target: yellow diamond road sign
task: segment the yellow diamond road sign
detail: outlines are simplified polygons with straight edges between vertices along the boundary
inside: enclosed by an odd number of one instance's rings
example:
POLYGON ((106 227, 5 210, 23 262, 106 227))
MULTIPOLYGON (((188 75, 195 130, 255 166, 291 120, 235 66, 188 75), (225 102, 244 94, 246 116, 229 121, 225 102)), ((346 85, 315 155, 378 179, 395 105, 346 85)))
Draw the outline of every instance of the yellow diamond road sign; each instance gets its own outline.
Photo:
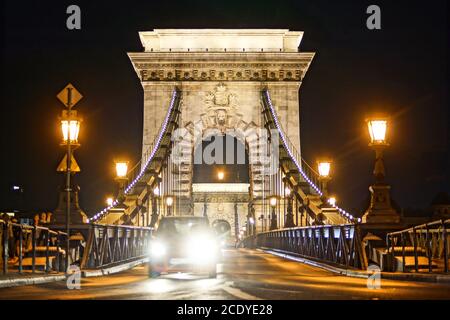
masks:
POLYGON ((69 101, 70 103, 70 107, 72 107, 78 102, 82 99, 83 96, 81 94, 73 85, 69 83, 62 91, 57 94, 57 98, 67 107, 69 107, 69 101))
MULTIPOLYGON (((57 168, 57 172, 66 172, 67 170, 67 154, 66 154, 60 163, 57 168)), ((71 157, 71 172, 80 172, 81 170, 73 155, 71 157)))

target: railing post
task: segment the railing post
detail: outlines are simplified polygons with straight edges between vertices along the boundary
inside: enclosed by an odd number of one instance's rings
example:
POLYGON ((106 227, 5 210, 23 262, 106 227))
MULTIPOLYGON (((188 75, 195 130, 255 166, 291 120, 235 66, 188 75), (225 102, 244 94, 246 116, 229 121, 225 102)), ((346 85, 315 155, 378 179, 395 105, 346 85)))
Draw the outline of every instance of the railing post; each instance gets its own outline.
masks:
POLYGON ((37 230, 37 226, 33 226, 32 233, 32 273, 35 273, 36 265, 36 244, 37 230))
POLYGON ((23 227, 24 226, 20 225, 19 232, 19 273, 22 273, 23 269, 23 257, 22 259, 23 251, 23 227))
POLYGON ((448 260, 449 258, 448 245, 447 236, 447 232, 446 228, 445 221, 446 220, 442 219, 442 224, 443 230, 442 234, 443 238, 444 259, 444 272, 447 273, 449 272, 448 260))
POLYGON ((59 239, 60 235, 59 230, 56 235, 55 245, 56 249, 55 258, 55 270, 58 272, 62 271, 61 270, 60 261, 60 243, 59 239))
POLYGON ((406 271, 406 267, 405 250, 405 239, 404 239, 405 237, 403 231, 401 234, 402 253, 402 272, 404 272, 406 271))
POLYGON ((46 260, 45 271, 46 273, 49 272, 49 251, 50 235, 50 231, 51 230, 47 229, 46 238, 46 260))
POLYGON ((8 223, 4 222, 3 224, 2 222, 2 257, 3 261, 2 265, 3 269, 3 274, 6 274, 8 271, 8 223))
POLYGON ((428 265, 429 273, 433 272, 432 271, 432 253, 431 242, 429 232, 429 227, 427 223, 426 228, 426 245, 428 261, 428 265))
POLYGON ((395 250, 394 242, 394 237, 393 235, 389 235, 390 242, 391 254, 391 268, 393 272, 395 272, 396 266, 395 250))
POLYGON ((413 243, 414 249, 414 254, 415 268, 415 272, 418 272, 418 260, 417 243, 418 239, 417 241, 416 227, 413 227, 413 237, 414 245, 413 243))

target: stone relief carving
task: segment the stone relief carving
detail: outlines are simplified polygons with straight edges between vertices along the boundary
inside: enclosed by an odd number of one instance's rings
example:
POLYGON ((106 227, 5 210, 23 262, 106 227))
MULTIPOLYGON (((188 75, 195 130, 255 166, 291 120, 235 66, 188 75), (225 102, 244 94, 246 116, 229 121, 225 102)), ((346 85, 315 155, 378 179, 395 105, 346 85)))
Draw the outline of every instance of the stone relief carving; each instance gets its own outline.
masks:
POLYGON ((206 107, 206 111, 200 115, 204 128, 214 128, 219 129, 222 133, 229 129, 234 128, 241 119, 243 115, 237 112, 238 103, 237 96, 234 94, 229 92, 225 84, 219 83, 214 90, 215 91, 206 92, 205 95, 204 103, 206 107))

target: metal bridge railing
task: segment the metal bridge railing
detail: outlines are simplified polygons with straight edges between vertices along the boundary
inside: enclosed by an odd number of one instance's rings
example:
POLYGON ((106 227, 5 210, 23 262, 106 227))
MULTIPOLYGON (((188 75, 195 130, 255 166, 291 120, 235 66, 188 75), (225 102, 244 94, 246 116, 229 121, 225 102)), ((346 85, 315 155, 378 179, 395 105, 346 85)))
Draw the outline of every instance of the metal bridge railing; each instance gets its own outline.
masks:
POLYGON ((244 246, 250 248, 258 247, 278 250, 287 253, 292 253, 299 256, 327 263, 364 270, 367 268, 367 259, 362 244, 360 232, 358 224, 346 224, 344 225, 323 225, 304 227, 289 228, 259 233, 244 239, 243 242, 244 246))
POLYGON ((449 273, 449 257, 450 235, 450 219, 442 220, 432 222, 412 227, 404 230, 388 233, 386 239, 388 251, 392 256, 392 270, 398 270, 397 265, 398 261, 396 257, 401 257, 402 272, 409 272, 407 266, 412 265, 415 272, 419 272, 425 269, 429 273, 449 273))
POLYGON ((95 269, 136 260, 145 257, 149 249, 149 244, 153 228, 118 225, 109 225, 91 224, 85 250, 81 263, 81 269, 95 269))
POLYGON ((43 266, 43 271, 47 273, 51 271, 64 271, 64 257, 66 253, 62 248, 61 244, 64 245, 67 234, 63 232, 55 231, 43 226, 33 226, 0 220, 1 245, 0 243, 2 272, 4 274, 15 272, 23 273, 25 265, 31 267, 32 273, 36 272, 38 266, 43 266), (16 262, 8 261, 9 258, 17 258, 16 262))

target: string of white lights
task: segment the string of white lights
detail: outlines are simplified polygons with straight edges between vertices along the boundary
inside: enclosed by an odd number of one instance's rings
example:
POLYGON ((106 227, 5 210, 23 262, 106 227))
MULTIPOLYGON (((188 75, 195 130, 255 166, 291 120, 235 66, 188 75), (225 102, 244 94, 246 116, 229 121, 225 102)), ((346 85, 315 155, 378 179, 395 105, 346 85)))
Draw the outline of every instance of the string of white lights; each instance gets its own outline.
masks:
MULTIPOLYGON (((127 187, 124 192, 126 196, 143 175, 148 166, 154 157, 154 156, 159 148, 162 139, 167 127, 174 105, 178 93, 176 89, 174 89, 168 111, 165 118, 158 135, 156 141, 153 145, 152 151, 150 155, 147 159, 144 166, 141 166, 140 172, 134 179, 127 187)), ((91 219, 88 219, 88 222, 95 222, 99 220, 105 216, 109 211, 111 209, 118 205, 119 201, 116 199, 113 203, 95 214, 91 219)), ((138 161, 141 162, 142 160, 138 161)))
MULTIPOLYGON (((302 169, 297 159, 289 147, 288 141, 279 122, 274 108, 271 99, 269 91, 265 89, 265 93, 269 107, 276 126, 279 133, 283 142, 285 148, 299 171, 303 177, 316 192, 321 196, 323 196, 323 193, 309 178, 302 169)), ((333 207, 337 209, 340 214, 345 218, 350 221, 356 221, 360 222, 361 220, 360 218, 356 219, 348 212, 336 205, 329 202, 333 207)))

